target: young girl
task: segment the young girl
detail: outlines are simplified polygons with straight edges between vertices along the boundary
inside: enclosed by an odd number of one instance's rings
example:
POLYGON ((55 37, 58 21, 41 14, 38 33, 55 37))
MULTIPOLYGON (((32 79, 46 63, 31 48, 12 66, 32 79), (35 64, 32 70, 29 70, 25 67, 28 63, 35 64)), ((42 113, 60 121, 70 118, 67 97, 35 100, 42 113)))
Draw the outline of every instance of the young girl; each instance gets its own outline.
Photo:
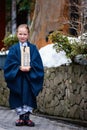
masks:
POLYGON ((33 109, 37 107, 36 101, 36 97, 42 89, 44 76, 44 70, 41 58, 38 50, 35 45, 28 42, 29 34, 29 29, 27 25, 26 24, 22 24, 21 26, 20 24, 17 30, 17 35, 19 42, 12 46, 9 50, 9 51, 5 64, 4 69, 4 73, 5 79, 7 83, 7 87, 10 89, 9 102, 11 109, 15 109, 18 115, 19 115, 19 119, 16 122, 16 126, 21 126, 25 125, 30 126, 35 126, 35 123, 32 121, 31 121, 29 117, 30 113, 32 113, 33 109), (27 57, 27 60, 22 57, 21 49, 24 45, 24 51, 25 53, 25 48, 28 48, 30 51, 30 56, 27 57), (27 62, 29 62, 28 65, 22 65, 21 63, 22 59, 27 62), (28 59, 29 57, 29 61, 28 59))

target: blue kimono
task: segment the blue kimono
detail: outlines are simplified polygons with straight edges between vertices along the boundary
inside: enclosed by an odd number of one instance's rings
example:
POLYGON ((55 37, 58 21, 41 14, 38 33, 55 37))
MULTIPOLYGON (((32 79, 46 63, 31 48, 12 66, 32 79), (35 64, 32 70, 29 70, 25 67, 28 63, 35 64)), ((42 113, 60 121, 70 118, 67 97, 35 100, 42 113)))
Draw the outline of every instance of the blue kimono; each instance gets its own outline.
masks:
POLYGON ((19 68, 21 64, 21 57, 20 44, 18 43, 14 45, 9 49, 9 53, 8 53, 4 68, 4 73, 5 81, 7 82, 7 86, 10 90, 9 101, 10 107, 15 109, 16 108, 25 105, 29 106, 33 108, 36 108, 37 106, 36 101, 36 97, 42 89, 43 85, 44 75, 44 70, 41 58, 39 53, 38 50, 35 45, 28 42, 29 43, 27 43, 30 48, 30 62, 31 70, 28 72, 22 72, 19 68))

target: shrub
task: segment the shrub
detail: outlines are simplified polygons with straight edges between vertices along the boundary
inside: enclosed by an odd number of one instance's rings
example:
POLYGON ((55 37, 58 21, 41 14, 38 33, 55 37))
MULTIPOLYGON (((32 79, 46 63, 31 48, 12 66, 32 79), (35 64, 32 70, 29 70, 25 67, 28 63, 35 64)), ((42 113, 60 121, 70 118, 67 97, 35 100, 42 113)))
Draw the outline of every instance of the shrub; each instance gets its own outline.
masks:
POLYGON ((2 41, 4 42, 4 46, 7 48, 8 48, 14 44, 18 42, 18 39, 16 35, 14 34, 15 35, 11 34, 8 33, 4 38, 2 41))
POLYGON ((49 39, 54 43, 54 46, 53 46, 56 50, 58 52, 64 50, 66 52, 66 56, 72 59, 77 55, 80 54, 87 54, 87 44, 86 43, 81 40, 83 39, 81 39, 77 41, 78 40, 72 40, 74 41, 70 40, 69 40, 68 36, 63 35, 61 32, 57 31, 54 32, 49 35, 49 39))

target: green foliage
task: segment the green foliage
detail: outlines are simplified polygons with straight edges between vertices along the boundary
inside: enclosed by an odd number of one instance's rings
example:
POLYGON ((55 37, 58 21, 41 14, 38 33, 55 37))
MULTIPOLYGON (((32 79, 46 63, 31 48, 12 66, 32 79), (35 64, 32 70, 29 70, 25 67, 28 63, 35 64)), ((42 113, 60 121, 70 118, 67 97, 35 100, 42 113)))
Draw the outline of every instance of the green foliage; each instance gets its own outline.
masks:
POLYGON ((4 46, 8 48, 14 44, 18 42, 18 39, 16 35, 13 35, 8 33, 4 38, 2 41, 4 42, 4 46))
POLYGON ((11 21, 11 11, 10 13, 11 9, 11 0, 6 0, 5 9, 6 7, 6 23, 10 21, 11 21))
POLYGON ((73 40, 72 43, 68 38, 68 37, 64 35, 60 32, 58 31, 56 31, 54 32, 49 35, 49 39, 54 43, 54 46, 53 46, 56 50, 58 52, 64 50, 66 52, 66 56, 72 59, 77 55, 80 54, 87 54, 87 44, 83 42, 81 41, 83 40, 75 41, 77 40, 73 40))
POLYGON ((33 10, 35 5, 35 1, 26 0, 22 1, 20 1, 16 0, 17 4, 18 6, 19 4, 19 11, 18 9, 19 12, 24 10, 28 10, 29 12, 29 13, 33 11, 31 10, 33 10))

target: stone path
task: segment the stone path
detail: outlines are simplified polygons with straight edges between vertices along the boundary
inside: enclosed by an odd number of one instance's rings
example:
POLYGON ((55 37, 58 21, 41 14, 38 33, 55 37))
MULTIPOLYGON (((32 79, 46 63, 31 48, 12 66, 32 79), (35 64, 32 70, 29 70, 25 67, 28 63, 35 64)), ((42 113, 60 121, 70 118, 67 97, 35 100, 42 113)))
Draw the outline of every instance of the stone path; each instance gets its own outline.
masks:
POLYGON ((7 109, 9 108, 0 107, 0 130, 87 130, 87 129, 86 127, 78 126, 74 125, 69 123, 70 124, 64 124, 66 123, 51 120, 43 117, 32 115, 31 114, 31 119, 35 122, 36 126, 34 127, 29 127, 25 126, 19 127, 15 126, 15 120, 19 118, 18 117, 15 112, 15 111, 7 109))

